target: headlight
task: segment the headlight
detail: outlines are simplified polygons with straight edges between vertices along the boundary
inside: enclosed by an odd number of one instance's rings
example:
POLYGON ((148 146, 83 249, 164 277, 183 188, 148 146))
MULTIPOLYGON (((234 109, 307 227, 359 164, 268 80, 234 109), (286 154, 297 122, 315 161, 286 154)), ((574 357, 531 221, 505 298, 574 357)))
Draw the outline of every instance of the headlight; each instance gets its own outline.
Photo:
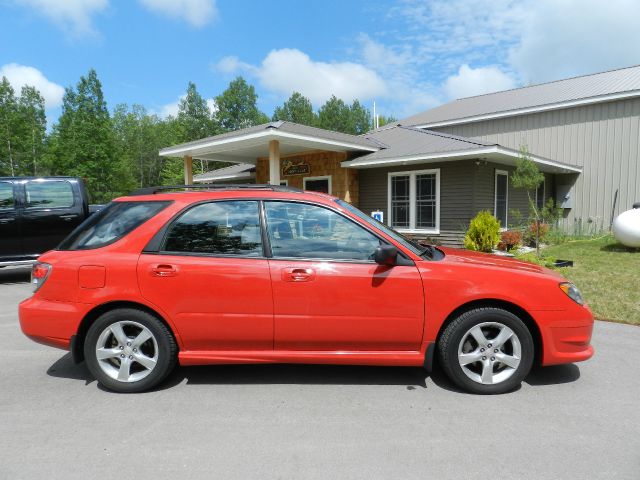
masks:
POLYGON ((569 282, 559 284, 560 289, 569 297, 574 301, 580 305, 584 305, 584 300, 578 288, 573 284, 569 282))

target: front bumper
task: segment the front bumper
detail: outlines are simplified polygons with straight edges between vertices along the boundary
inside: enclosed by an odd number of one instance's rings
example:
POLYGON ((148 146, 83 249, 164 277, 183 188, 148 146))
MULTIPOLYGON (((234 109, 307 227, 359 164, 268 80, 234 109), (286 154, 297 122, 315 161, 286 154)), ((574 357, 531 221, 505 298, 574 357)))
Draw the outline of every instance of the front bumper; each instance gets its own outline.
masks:
POLYGON ((19 318, 21 329, 26 336, 39 343, 63 349, 69 350, 71 338, 77 331, 82 319, 91 307, 90 305, 44 300, 35 297, 31 297, 19 304, 19 318))
POLYGON ((584 361, 592 357, 594 353, 594 347, 590 344, 592 335, 594 320, 591 310, 587 306, 581 307, 577 306, 568 311, 558 311, 536 312, 537 322, 540 327, 543 345, 542 360, 542 365, 554 365, 584 361))

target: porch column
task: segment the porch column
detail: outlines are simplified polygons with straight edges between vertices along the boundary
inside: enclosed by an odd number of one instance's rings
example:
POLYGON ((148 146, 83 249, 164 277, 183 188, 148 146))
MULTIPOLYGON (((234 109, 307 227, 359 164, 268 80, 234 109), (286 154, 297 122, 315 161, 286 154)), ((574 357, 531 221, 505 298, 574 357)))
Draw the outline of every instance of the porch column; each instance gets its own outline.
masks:
POLYGON ((184 173, 185 185, 192 185, 193 183, 192 158, 191 156, 185 156, 183 157, 184 165, 184 173))
POLYGON ((280 159, 279 140, 271 140, 269 143, 269 184, 274 185, 280 185, 280 159))

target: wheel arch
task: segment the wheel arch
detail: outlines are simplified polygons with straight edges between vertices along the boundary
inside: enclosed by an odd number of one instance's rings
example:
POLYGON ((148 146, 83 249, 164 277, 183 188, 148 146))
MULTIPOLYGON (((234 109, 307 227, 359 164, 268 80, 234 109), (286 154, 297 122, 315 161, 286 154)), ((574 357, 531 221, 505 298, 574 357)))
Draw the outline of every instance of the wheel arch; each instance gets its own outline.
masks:
POLYGON ((71 353, 73 358, 76 363, 81 363, 84 359, 84 341, 88 331, 91 326, 99 317, 105 313, 116 309, 125 308, 137 309, 155 317, 165 325, 176 341, 179 350, 180 343, 175 331, 162 315, 152 308, 144 304, 132 301, 112 301, 94 307, 85 315, 80 324, 71 344, 71 353))
POLYGON ((458 317, 466 312, 479 308, 498 308, 509 312, 521 319, 529 331, 532 337, 534 345, 534 365, 540 365, 543 351, 543 343, 541 331, 533 317, 528 311, 518 305, 511 302, 500 299, 484 299, 474 300, 461 305, 451 312, 440 327, 435 342, 436 346, 437 345, 443 332, 449 324, 458 317))

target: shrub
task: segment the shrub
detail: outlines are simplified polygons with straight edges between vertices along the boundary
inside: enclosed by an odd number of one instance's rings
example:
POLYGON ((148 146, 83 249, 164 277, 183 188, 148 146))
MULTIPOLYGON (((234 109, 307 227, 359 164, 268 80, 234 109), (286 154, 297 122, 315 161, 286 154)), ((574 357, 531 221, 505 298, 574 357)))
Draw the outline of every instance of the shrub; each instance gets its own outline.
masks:
POLYGON ((514 249, 522 244, 523 236, 521 231, 515 230, 505 231, 500 233, 500 241, 498 244, 498 249, 506 251, 514 249))
POLYGON ((500 222, 488 211, 481 211, 472 219, 464 239, 464 247, 470 250, 485 252, 491 252, 500 239, 500 222))
MULTIPOLYGON (((535 246, 536 238, 536 223, 532 223, 527 229, 525 233, 525 240, 528 245, 535 246)), ((541 243, 545 243, 547 239, 550 229, 549 225, 545 223, 539 223, 539 240, 541 243)))

